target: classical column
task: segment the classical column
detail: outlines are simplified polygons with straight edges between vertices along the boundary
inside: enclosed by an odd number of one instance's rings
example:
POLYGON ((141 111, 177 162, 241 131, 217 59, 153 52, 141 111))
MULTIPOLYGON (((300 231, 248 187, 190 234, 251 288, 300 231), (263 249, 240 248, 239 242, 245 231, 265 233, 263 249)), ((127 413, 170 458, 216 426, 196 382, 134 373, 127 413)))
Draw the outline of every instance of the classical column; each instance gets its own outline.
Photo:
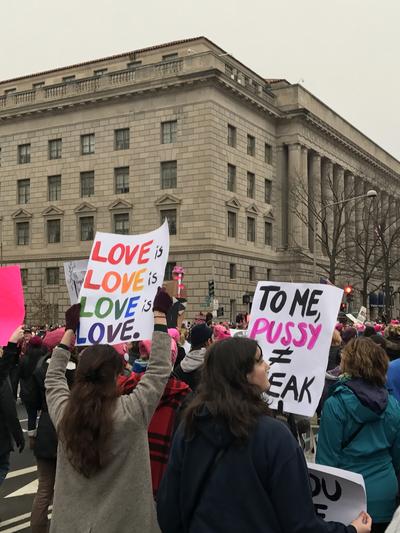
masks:
POLYGON ((301 179, 307 195, 307 201, 305 202, 303 201, 301 206, 302 210, 302 218, 304 222, 302 225, 302 247, 306 249, 310 249, 308 236, 309 228, 309 214, 308 212, 309 194, 308 163, 308 149, 302 145, 301 152, 301 179))
MULTIPOLYGON (((355 207, 353 202, 348 202, 345 206, 345 230, 346 250, 346 254, 349 259, 354 254, 355 244, 355 207)), ((345 172, 344 179, 344 198, 347 199, 351 198, 355 196, 354 189, 354 175, 350 172, 345 172)))
POLYGON ((314 152, 310 152, 310 158, 309 191, 309 218, 310 222, 309 241, 312 252, 314 252, 313 245, 313 233, 314 223, 315 221, 316 237, 316 248, 315 253, 320 254, 321 252, 321 242, 318 238, 321 234, 321 224, 319 219, 316 215, 321 210, 321 156, 314 152))
POLYGON ((388 230, 390 238, 392 239, 394 234, 396 230, 396 199, 392 196, 391 195, 388 199, 389 205, 389 209, 388 222, 389 230, 388 230))
MULTIPOLYGON (((324 159, 322 165, 321 187, 322 199, 322 206, 325 207, 334 203, 333 184, 333 163, 328 159, 324 159)), ((328 207, 322 211, 321 219, 327 229, 327 233, 323 232, 323 252, 326 256, 326 251, 325 246, 330 246, 332 240, 333 218, 333 212, 332 208, 328 207)))
MULTIPOLYGON (((363 201, 355 201, 354 211, 355 213, 355 235, 357 242, 361 242, 362 240, 366 238, 363 217, 363 201)), ((359 196, 364 194, 364 182, 362 178, 357 175, 354 179, 354 196, 359 196)), ((357 259, 361 259, 360 258, 361 251, 357 245, 357 259)))
MULTIPOLYGON (((335 203, 344 201, 344 169, 338 165, 334 165, 333 170, 333 183, 334 201, 335 203)), ((344 205, 339 205, 333 208, 334 218, 334 227, 337 232, 338 230, 337 226, 344 224, 344 205)), ((343 236, 344 238, 344 231, 343 236)))
POLYGON ((302 168, 301 160, 302 156, 300 143, 288 145, 288 244, 290 248, 297 248, 303 246, 303 232, 302 230, 303 222, 301 218, 303 214, 303 209, 302 205, 306 201, 307 189, 304 184, 301 174, 302 168))

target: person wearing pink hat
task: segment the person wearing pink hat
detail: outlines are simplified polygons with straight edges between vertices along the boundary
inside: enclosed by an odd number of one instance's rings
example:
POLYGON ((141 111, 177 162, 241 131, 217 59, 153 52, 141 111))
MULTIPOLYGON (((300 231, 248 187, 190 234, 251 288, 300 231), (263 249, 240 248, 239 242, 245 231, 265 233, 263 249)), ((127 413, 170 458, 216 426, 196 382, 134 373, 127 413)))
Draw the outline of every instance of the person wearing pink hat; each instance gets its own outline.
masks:
POLYGON ((218 324, 213 327, 213 333, 214 341, 219 341, 231 337, 231 334, 229 329, 223 325, 222 324, 218 324))

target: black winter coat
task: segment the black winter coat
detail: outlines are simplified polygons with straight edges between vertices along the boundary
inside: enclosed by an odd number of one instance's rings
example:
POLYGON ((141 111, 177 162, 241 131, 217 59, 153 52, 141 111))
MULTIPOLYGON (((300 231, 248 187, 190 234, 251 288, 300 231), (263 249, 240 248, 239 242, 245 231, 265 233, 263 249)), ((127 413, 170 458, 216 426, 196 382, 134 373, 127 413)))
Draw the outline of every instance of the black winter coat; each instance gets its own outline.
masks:
POLYGON ((8 343, 7 347, 4 348, 3 356, 0 360, 0 455, 10 452, 14 449, 14 441, 18 447, 23 446, 24 442, 24 438, 21 426, 18 418, 15 399, 13 394, 11 385, 8 376, 16 357, 18 357, 18 349, 16 344, 12 343, 8 343))
POLYGON ((185 440, 181 424, 174 438, 168 466, 157 495, 157 508, 159 525, 164 533, 244 533, 291 533, 295 532, 320 533, 355 533, 355 528, 334 522, 325 522, 315 515, 308 472, 303 453, 287 427, 282 423, 268 416, 261 417, 245 445, 239 446, 234 443, 233 438, 226 426, 216 421, 205 409, 203 414, 197 418, 197 431, 193 439, 185 440), (225 449, 224 453, 214 465, 214 460, 221 449, 225 449))
POLYGON ((391 361, 400 358, 400 338, 396 337, 390 337, 390 336, 386 338, 386 347, 385 349, 388 356, 391 361))
MULTIPOLYGON (((48 367, 48 361, 51 356, 49 353, 39 361, 33 375, 36 388, 36 394, 39 399, 41 413, 38 422, 37 433, 33 451, 37 459, 56 459, 58 442, 56 431, 49 415, 46 400, 44 383, 48 367)), ((66 370, 67 383, 71 387, 73 380, 74 370, 66 370)))

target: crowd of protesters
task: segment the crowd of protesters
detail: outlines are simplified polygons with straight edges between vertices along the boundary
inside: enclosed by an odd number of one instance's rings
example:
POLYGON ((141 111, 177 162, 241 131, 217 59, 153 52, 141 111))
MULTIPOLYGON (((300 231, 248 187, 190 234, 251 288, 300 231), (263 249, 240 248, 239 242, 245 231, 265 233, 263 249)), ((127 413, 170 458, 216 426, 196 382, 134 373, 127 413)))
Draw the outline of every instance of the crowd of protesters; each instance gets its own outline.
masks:
POLYGON ((27 412, 29 445, 35 456, 38 469, 38 488, 31 514, 31 532, 164 532, 168 533, 255 532, 312 533, 333 532, 395 532, 400 519, 396 511, 400 459, 400 324, 394 320, 388 325, 368 323, 354 327, 338 323, 333 334, 324 390, 318 410, 320 421, 316 462, 360 473, 365 479, 368 512, 355 517, 351 525, 324 521, 315 514, 305 457, 293 428, 277 419, 264 399, 270 385, 268 379, 269 366, 256 342, 243 336, 231 337, 231 329, 247 330, 248 314, 237 315, 235 323, 217 323, 211 314, 198 314, 193 324, 185 323, 179 328, 167 328, 167 316, 173 301, 163 289, 154 300, 154 331, 152 339, 113 346, 101 345, 75 349, 74 336, 79 320, 79 304, 68 309, 64 328, 17 329, 4 349, 0 364, 0 485, 9 470, 10 452, 16 447, 22 452, 25 442, 16 409, 17 390, 27 412), (46 518, 53 503, 51 523, 46 518))

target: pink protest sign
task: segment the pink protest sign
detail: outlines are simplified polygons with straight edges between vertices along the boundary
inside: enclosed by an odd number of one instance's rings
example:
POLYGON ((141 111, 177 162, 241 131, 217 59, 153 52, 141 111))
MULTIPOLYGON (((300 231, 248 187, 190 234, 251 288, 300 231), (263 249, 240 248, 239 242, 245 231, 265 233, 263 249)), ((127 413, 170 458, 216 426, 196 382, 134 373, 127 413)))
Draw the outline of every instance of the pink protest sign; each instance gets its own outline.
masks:
POLYGON ((23 323, 25 314, 24 299, 20 269, 19 265, 13 265, 0 268, 0 345, 3 346, 7 344, 11 335, 16 328, 23 323))

